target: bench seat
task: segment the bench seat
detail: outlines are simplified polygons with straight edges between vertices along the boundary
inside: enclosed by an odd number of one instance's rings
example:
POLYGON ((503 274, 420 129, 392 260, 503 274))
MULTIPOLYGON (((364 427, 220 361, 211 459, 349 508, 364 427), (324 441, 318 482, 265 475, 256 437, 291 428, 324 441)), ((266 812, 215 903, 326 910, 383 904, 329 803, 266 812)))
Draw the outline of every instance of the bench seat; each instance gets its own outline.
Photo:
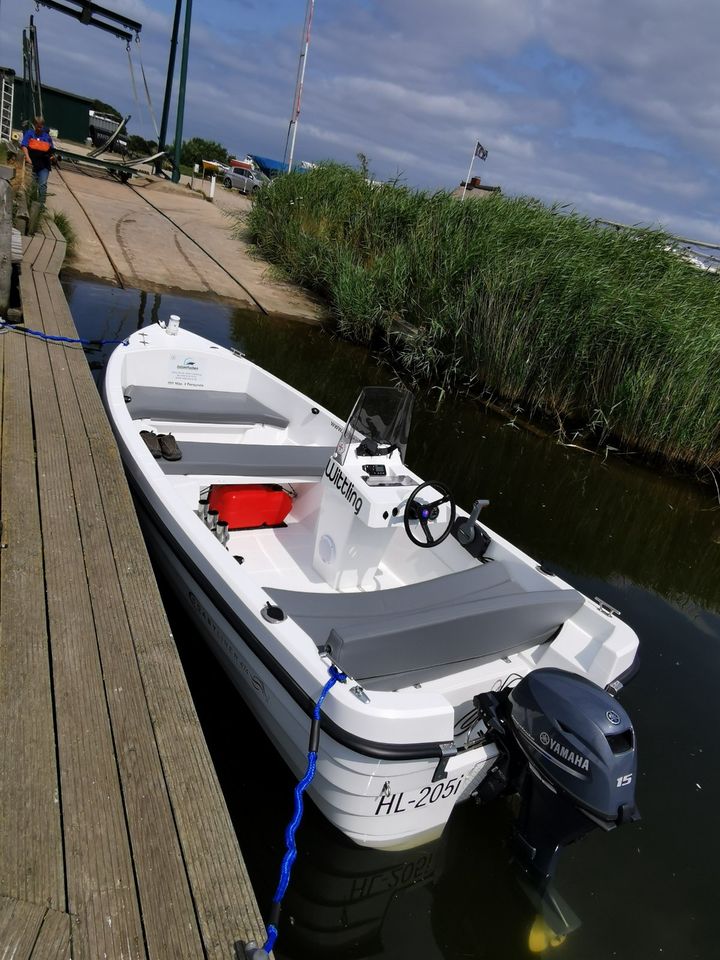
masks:
POLYGON ((184 441, 178 444, 183 458, 177 461, 158 460, 159 464, 167 475, 233 476, 290 478, 297 477, 321 477, 335 447, 290 445, 209 443, 184 441))
POLYGON ((496 561, 427 581, 373 592, 329 593, 300 592, 270 587, 265 588, 272 599, 343 670, 370 690, 390 690, 426 682, 528 649, 551 640, 564 623, 582 607, 585 598, 573 589, 557 589, 538 574, 527 587, 517 583, 505 563, 496 561))
POLYGON ((123 393, 132 419, 149 419, 161 421, 198 423, 263 424, 283 428, 289 425, 288 419, 245 393, 188 388, 156 387, 130 384, 123 393))

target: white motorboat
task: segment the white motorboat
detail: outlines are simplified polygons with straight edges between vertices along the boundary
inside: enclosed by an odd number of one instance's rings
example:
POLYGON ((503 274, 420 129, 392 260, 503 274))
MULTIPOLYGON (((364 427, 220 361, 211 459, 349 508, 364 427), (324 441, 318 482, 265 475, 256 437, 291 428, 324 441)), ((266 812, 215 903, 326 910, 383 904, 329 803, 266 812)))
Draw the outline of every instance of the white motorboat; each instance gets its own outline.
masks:
POLYGON ((329 688, 322 705, 316 776, 307 790, 323 814, 355 843, 378 848, 403 850, 440 835, 455 805, 472 797, 484 799, 515 789, 523 798, 517 832, 520 853, 538 874, 550 875, 558 847, 598 824, 608 829, 634 816, 635 745, 632 724, 613 696, 635 669, 638 638, 608 605, 586 598, 477 520, 484 501, 477 501, 470 514, 457 508, 443 483, 422 481, 404 461, 412 404, 411 394, 390 388, 365 388, 346 423, 245 357, 180 328, 177 318, 137 331, 112 353, 105 373, 104 397, 150 547, 183 604, 293 772, 305 772, 312 711, 334 668, 347 678, 329 688), (152 449, 159 435, 165 456, 152 449))

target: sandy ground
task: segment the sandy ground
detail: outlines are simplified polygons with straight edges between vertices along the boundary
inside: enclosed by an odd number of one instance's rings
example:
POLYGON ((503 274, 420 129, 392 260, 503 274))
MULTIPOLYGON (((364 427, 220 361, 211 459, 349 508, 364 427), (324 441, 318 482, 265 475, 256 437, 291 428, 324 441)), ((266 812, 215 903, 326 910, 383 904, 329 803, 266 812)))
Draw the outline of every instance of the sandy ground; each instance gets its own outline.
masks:
POLYGON ((48 209, 65 213, 77 237, 74 256, 64 266, 69 272, 151 292, 175 291, 224 299, 265 312, 308 319, 321 319, 323 307, 299 288, 276 279, 269 265, 251 254, 248 243, 231 235, 237 219, 250 209, 251 200, 216 183, 214 202, 208 202, 199 191, 192 191, 187 177, 179 185, 152 177, 136 176, 126 186, 102 171, 65 162, 51 174, 48 186, 48 209))

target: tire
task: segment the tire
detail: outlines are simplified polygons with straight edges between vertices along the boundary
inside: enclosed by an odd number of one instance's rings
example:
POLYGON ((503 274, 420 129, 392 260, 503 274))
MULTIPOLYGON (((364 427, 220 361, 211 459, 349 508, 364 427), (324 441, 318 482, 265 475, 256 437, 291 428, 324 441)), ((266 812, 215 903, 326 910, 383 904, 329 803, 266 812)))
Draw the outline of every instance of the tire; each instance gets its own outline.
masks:
POLYGON ((232 189, 232 182, 229 177, 225 177, 227 178, 224 178, 223 183, 224 187, 228 189, 232 189))

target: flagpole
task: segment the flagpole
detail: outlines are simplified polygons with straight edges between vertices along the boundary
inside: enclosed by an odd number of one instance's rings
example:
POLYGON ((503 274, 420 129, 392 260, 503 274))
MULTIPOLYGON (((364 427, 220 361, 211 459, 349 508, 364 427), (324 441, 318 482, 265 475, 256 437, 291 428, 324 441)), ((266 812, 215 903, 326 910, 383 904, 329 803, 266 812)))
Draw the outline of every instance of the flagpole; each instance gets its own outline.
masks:
POLYGON ((287 172, 292 172, 297 128, 303 91, 305 71, 306 67, 315 0, 307 0, 306 15, 303 30, 292 114, 287 134, 284 161, 287 165, 287 172))
POLYGON ((468 182, 470 178, 471 172, 475 157, 476 153, 477 145, 478 141, 476 141, 473 151, 469 168, 465 183, 463 189, 461 200, 464 201, 468 182))

